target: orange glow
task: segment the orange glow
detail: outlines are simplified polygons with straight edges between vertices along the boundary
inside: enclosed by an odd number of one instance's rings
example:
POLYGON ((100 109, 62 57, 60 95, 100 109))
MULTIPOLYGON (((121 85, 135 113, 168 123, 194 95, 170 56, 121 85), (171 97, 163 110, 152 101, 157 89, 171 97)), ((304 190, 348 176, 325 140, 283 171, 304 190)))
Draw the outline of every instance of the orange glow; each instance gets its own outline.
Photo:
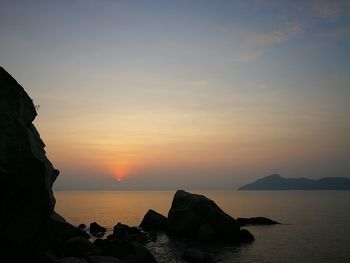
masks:
POLYGON ((125 164, 124 165, 118 164, 116 165, 110 165, 109 168, 110 166, 109 170, 112 171, 113 176, 114 176, 117 182, 122 182, 127 175, 128 175, 130 171, 129 167, 125 164))

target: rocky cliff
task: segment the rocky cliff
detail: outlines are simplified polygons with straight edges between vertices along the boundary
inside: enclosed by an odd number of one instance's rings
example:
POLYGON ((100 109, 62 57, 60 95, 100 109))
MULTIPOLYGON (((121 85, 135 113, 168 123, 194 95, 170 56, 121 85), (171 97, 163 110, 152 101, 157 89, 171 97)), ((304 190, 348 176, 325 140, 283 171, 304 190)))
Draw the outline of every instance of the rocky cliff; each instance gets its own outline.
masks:
POLYGON ((19 261, 23 257, 28 257, 42 241, 40 238, 54 209, 55 201, 52 190, 52 185, 59 173, 53 166, 46 156, 45 151, 45 145, 32 122, 35 118, 37 114, 34 106, 32 100, 21 86, 13 77, 0 67, 0 188, 0 207, 1 211, 0 228, 2 248, 7 256, 11 255, 13 258, 12 262, 19 261))

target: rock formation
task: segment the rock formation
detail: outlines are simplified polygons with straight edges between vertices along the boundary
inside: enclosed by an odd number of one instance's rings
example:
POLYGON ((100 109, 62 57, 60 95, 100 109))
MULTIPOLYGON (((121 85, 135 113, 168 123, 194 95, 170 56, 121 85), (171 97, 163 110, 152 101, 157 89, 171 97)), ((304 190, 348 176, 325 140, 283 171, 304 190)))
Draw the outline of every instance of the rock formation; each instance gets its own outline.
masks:
POLYGON ((139 227, 147 231, 154 229, 158 229, 162 230, 166 229, 167 225, 167 219, 166 217, 151 209, 149 209, 145 215, 139 227))
POLYGON ((181 235, 179 236, 195 237, 208 236, 208 228, 210 229, 211 235, 214 235, 216 239, 232 242, 242 242, 253 241, 254 237, 246 230, 241 230, 238 221, 228 215, 219 207, 215 203, 215 202, 202 195, 188 193, 182 190, 178 190, 175 195, 168 216, 168 230, 170 234, 181 235))
POLYGON ((44 233, 43 232, 54 209, 55 201, 52 190, 52 185, 59 173, 53 166, 45 154, 45 145, 32 122, 35 118, 37 114, 35 107, 31 99, 21 86, 4 69, 0 67, 0 173, 1 187, 0 194, 1 224, 1 238, 6 241, 5 253, 14 257, 13 261, 20 261, 22 257, 26 258, 36 252, 34 248, 39 247, 41 242, 40 238, 44 233))
MULTIPOLYGON (((35 107, 31 99, 21 86, 0 66, 0 191, 0 236, 1 262, 34 262, 38 263, 95 262, 119 262, 121 258, 123 263, 131 262, 150 263, 156 262, 152 254, 144 247, 138 243, 142 232, 135 233, 135 228, 128 228, 129 235, 127 237, 135 241, 129 241, 124 238, 113 236, 98 246, 89 241, 90 236, 82 230, 86 227, 82 225, 80 229, 71 225, 62 217, 54 212, 55 202, 52 190, 52 186, 59 173, 45 155, 45 146, 32 122, 37 115, 35 107)), ((104 233, 106 229, 93 222, 90 226, 90 232, 95 234, 104 233)))

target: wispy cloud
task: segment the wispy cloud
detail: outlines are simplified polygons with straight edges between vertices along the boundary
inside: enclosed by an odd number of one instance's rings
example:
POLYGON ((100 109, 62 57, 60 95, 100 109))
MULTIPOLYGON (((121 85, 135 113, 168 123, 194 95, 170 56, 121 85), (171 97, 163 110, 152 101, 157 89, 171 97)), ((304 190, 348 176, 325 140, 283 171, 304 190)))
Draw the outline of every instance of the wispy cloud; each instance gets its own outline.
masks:
POLYGON ((269 46, 279 44, 287 41, 303 31, 301 25, 296 23, 286 23, 286 24, 279 28, 271 31, 261 32, 256 32, 251 35, 247 37, 246 42, 248 45, 253 46, 269 46))
POLYGON ((244 47, 239 53, 237 58, 235 60, 239 62, 246 63, 253 61, 262 55, 267 49, 276 45, 282 44, 288 41, 297 35, 303 32, 303 29, 301 25, 297 23, 284 23, 273 30, 267 31, 254 32, 246 36, 243 40, 244 47))
POLYGON ((316 0, 318 1, 313 1, 310 3, 313 14, 321 18, 326 19, 333 19, 338 18, 344 16, 350 15, 350 1, 346 0, 331 0, 333 1, 327 0, 316 0))

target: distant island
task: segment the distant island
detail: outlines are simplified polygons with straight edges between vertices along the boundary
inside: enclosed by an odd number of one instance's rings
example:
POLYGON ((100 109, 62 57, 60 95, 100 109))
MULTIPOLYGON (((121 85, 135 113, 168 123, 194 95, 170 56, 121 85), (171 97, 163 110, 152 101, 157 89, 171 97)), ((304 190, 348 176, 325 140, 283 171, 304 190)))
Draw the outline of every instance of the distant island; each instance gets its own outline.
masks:
POLYGON ((266 177, 259 179, 254 182, 242 186, 237 190, 350 190, 350 178, 340 177, 326 177, 316 180, 305 178, 285 178, 277 174, 273 174, 266 177))

